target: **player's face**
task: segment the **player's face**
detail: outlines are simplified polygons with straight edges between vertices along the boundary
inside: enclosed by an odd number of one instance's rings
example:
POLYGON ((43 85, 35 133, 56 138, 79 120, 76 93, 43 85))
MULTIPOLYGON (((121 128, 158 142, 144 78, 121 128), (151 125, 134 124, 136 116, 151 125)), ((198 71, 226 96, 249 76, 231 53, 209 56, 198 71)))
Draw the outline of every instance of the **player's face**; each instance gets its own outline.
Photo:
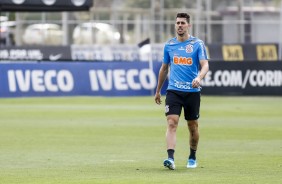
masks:
POLYGON ((176 32, 179 36, 184 36, 182 35, 188 34, 188 29, 189 25, 186 19, 187 18, 176 18, 175 28, 176 32))

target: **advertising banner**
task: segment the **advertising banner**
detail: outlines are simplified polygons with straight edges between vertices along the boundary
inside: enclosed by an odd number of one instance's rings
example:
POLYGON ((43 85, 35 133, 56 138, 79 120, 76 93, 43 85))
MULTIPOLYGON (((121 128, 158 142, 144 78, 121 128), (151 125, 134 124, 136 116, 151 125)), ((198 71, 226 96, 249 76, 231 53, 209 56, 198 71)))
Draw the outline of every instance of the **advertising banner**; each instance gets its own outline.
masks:
MULTIPOLYGON (((69 61, 115 61, 137 62, 139 61, 146 62, 150 61, 157 62, 162 62, 163 56, 163 44, 147 44, 140 47, 132 44, 112 45, 103 45, 95 44, 93 45, 81 45, 59 46, 1 46, 0 53, 0 60, 16 60, 20 61, 24 60, 29 61, 69 61)), ((278 44, 236 44, 232 45, 228 44, 213 44, 211 45, 206 45, 208 55, 210 61, 243 62, 264 62, 266 61, 271 62, 275 61, 278 62, 278 44)))
POLYGON ((235 62, 233 61, 246 62, 269 61, 278 61, 278 44, 274 44, 272 43, 268 44, 264 43, 266 44, 207 44, 206 47, 211 61, 225 61, 230 62, 228 61, 235 62))
POLYGON ((278 62, 210 62, 210 70, 202 82, 203 89, 201 93, 211 95, 282 95, 282 65, 278 62))
POLYGON ((71 51, 69 46, 24 46, 20 47, 10 46, 8 47, 4 47, 0 49, 0 61, 63 61, 70 60, 71 56, 71 51))
POLYGON ((151 60, 155 62, 161 62, 163 57, 163 45, 159 44, 148 44, 140 48, 136 45, 132 45, 130 44, 128 45, 125 44, 121 45, 103 45, 105 46, 99 45, 71 45, 71 53, 72 57, 71 59, 75 61, 130 61, 128 62, 137 61, 142 61, 147 62, 151 60))
POLYGON ((157 84, 157 78, 156 73, 160 66, 156 67, 159 63, 155 64, 154 70, 149 69, 149 64, 142 62, 101 62, 97 63, 91 62, 74 62, 70 63, 64 62, 44 62, 40 63, 4 63, 0 64, 0 97, 11 97, 34 96, 75 96, 79 95, 96 96, 134 96, 151 95, 157 84))
POLYGON ((1 0, 0 5, 0 10, 3 11, 87 11, 92 6, 93 0, 1 0))
MULTIPOLYGON (((138 62, 52 62, 28 63, 24 62, 20 63, 0 63, 0 97, 62 96, 139 96, 154 95, 157 82, 157 78, 161 62, 153 62, 151 70, 149 62, 138 62)), ((210 62, 210 70, 202 82, 202 95, 265 95, 282 96, 282 65, 278 62, 210 62)), ((162 94, 164 94, 167 86, 167 80, 162 89, 162 94)))

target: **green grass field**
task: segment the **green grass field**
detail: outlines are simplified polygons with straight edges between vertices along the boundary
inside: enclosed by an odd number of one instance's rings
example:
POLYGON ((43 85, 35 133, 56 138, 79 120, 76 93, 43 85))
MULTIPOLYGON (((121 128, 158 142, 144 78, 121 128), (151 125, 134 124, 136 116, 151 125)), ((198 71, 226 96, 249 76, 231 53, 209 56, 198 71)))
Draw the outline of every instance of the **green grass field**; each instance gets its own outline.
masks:
POLYGON ((177 169, 173 171, 165 169, 161 164, 166 157, 165 137, 166 123, 163 105, 159 106, 154 103, 153 97, 110 98, 94 97, 28 98, 0 99, 0 184, 20 183, 45 184, 49 183, 64 184, 101 184, 105 183, 120 184, 149 184, 182 184, 186 183, 209 184, 243 184, 277 184, 282 182, 282 97, 220 97, 202 96, 200 127, 200 142, 197 155, 199 167, 193 170, 185 169, 189 149, 188 142, 188 132, 185 122, 182 116, 178 131, 177 144, 175 156, 177 169))

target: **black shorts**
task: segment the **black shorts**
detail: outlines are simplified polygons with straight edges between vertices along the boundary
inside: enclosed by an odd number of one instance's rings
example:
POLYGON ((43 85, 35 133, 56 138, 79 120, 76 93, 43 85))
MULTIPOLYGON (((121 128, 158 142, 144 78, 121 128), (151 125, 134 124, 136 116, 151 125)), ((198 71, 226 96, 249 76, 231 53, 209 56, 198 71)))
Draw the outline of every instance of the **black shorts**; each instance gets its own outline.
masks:
POLYGON ((199 117, 200 103, 200 99, 201 95, 200 92, 184 92, 172 90, 168 90, 166 95, 166 99, 165 101, 166 105, 165 108, 165 112, 166 116, 169 115, 175 114, 180 116, 181 115, 182 107, 184 108, 184 112, 185 120, 197 120, 199 117))

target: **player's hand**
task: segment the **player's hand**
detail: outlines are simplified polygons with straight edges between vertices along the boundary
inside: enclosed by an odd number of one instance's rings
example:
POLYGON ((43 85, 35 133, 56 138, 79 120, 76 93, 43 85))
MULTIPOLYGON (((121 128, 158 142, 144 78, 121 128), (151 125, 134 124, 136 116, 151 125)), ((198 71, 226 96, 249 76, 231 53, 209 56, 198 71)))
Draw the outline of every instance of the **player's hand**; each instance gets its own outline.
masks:
POLYGON ((198 77, 196 77, 192 82, 192 86, 193 88, 197 88, 201 86, 200 85, 201 79, 198 77))
POLYGON ((155 100, 156 104, 160 105, 162 101, 161 100, 161 94, 160 93, 156 93, 155 96, 155 100))

